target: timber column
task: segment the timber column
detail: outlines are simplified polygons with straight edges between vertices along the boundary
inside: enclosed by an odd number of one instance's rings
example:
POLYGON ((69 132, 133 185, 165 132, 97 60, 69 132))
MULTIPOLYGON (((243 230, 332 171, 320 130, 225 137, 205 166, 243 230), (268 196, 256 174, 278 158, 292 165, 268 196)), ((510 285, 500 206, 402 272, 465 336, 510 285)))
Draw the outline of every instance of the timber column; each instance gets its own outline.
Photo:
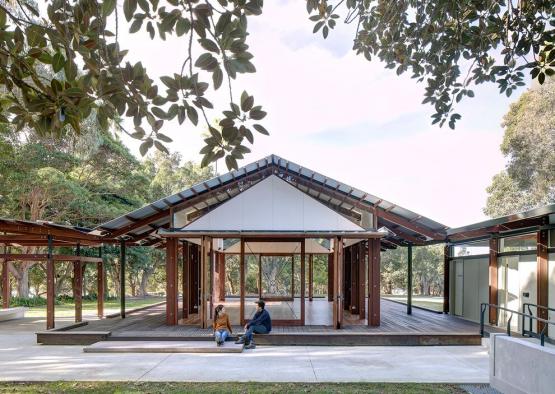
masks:
POLYGON ((120 318, 126 318, 125 309, 125 302, 126 304, 125 295, 125 279, 126 257, 126 245, 124 240, 120 240, 120 298, 120 318))
POLYGON ((343 321, 343 287, 343 240, 339 237, 335 237, 334 240, 333 263, 333 285, 334 283, 333 292, 333 325, 334 329, 340 329, 343 321))
POLYGON ((452 249, 450 245, 446 244, 444 248, 444 265, 443 267, 444 271, 443 275, 444 279, 443 293, 443 313, 448 314, 450 307, 450 261, 452 249))
MULTIPOLYGON (((489 241, 489 303, 496 305, 498 304, 498 260, 499 244, 498 239, 492 237, 489 241)), ((496 308, 489 307, 489 320, 490 324, 495 325, 497 324, 497 320, 498 312, 496 308)))
POLYGON ((52 236, 48 234, 48 243, 47 266, 47 330, 55 328, 55 268, 53 258, 53 245, 52 236))
MULTIPOLYGON (((548 230, 540 230, 537 234, 537 304, 543 306, 549 306, 549 301, 548 295, 549 287, 548 258, 548 230)), ((537 316, 548 321, 548 310, 541 308, 537 308, 537 316)), ((537 321, 537 332, 540 333, 544 329, 545 323, 537 321)), ((547 336, 548 330, 546 326, 545 333, 547 336)))
MULTIPOLYGON (((9 308, 10 298, 10 289, 9 274, 8 267, 9 263, 7 259, 2 260, 2 292, 3 308, 5 309, 9 308)), ((6 252, 6 246, 4 246, 4 255, 6 252)))
POLYGON ((407 314, 412 314, 412 303, 413 283, 413 271, 412 264, 413 262, 412 245, 413 244, 409 243, 407 249, 408 258, 407 273, 407 314))
MULTIPOLYGON (((83 283, 83 272, 81 259, 73 262, 73 282, 74 287, 73 289, 75 308, 75 322, 82 322, 82 305, 83 283)), ((81 254, 80 246, 78 243, 76 250, 76 255, 79 257, 81 254)))
POLYGON ((103 249, 103 246, 98 247, 98 254, 102 261, 97 262, 97 314, 100 319, 104 316, 105 280, 104 263, 103 249))
POLYGON ((182 270, 183 273, 182 278, 182 316, 184 320, 189 317, 190 301, 191 300, 190 293, 191 282, 190 279, 190 260, 191 260, 189 244, 187 241, 182 241, 182 261, 183 265, 182 270))
POLYGON ((178 312, 177 289, 178 288, 177 281, 177 238, 167 238, 166 241, 166 325, 177 325, 178 321, 178 312))
POLYGON ((368 241, 368 316, 368 326, 380 326, 380 248, 381 250, 380 239, 369 238, 368 241))
POLYGON ((333 299, 334 291, 334 259, 334 253, 330 253, 327 255, 328 259, 327 265, 328 271, 328 302, 333 302, 334 298, 333 299))

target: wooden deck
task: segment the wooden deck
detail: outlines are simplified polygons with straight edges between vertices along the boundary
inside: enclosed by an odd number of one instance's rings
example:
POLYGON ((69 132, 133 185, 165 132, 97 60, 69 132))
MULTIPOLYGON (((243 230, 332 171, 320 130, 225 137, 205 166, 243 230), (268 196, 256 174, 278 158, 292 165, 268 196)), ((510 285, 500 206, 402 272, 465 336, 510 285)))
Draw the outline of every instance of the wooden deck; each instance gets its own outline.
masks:
MULTIPOLYGON (((381 325, 377 327, 368 327, 363 320, 354 319, 350 315, 342 330, 335 330, 329 325, 283 326, 273 327, 271 334, 259 336, 256 342, 260 344, 289 345, 444 345, 453 345, 480 344, 479 325, 453 316, 413 309, 413 315, 406 315, 406 306, 386 300, 381 300, 381 325)), ((202 329, 197 326, 185 325, 169 326, 165 325, 165 305, 160 305, 128 315, 125 319, 114 318, 92 321, 86 325, 56 333, 37 333, 37 342, 47 344, 76 343, 75 337, 87 336, 87 342, 92 343, 91 334, 102 335, 102 340, 204 340, 212 335, 212 329, 202 329)), ((310 307, 323 308, 328 301, 313 301, 312 306, 307 300, 307 315, 310 307)), ((239 326, 233 326, 233 334, 242 334, 243 328, 239 326)))

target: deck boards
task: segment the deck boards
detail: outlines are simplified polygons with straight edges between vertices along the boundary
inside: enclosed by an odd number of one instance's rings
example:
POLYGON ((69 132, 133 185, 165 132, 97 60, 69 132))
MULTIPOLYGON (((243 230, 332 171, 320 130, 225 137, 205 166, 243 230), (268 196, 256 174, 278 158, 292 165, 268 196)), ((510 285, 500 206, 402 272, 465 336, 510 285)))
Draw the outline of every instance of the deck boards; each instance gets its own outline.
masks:
MULTIPOLYGON (((377 327, 370 327, 365 324, 365 320, 356 320, 356 324, 350 324, 346 321, 344 328, 340 330, 334 330, 331 326, 321 325, 291 326, 279 326, 273 327, 272 334, 323 334, 334 335, 357 334, 405 334, 410 335, 433 334, 462 334, 477 335, 480 325, 452 316, 413 309, 413 315, 407 315, 405 306, 386 300, 381 300, 381 325, 377 327)), ((211 336, 212 329, 202 329, 197 326, 185 325, 169 326, 165 325, 165 305, 159 305, 151 308, 133 313, 124 319, 114 318, 92 321, 88 325, 76 328, 71 332, 102 331, 110 331, 112 337, 137 337, 141 336, 156 337, 189 337, 193 336, 198 337, 211 336)), ((239 326, 233 326, 234 334, 243 332, 243 328, 239 326)), ((327 301, 313 301, 313 307, 320 307, 316 303, 327 303, 327 301)), ((312 306, 307 301, 307 309, 312 306)))

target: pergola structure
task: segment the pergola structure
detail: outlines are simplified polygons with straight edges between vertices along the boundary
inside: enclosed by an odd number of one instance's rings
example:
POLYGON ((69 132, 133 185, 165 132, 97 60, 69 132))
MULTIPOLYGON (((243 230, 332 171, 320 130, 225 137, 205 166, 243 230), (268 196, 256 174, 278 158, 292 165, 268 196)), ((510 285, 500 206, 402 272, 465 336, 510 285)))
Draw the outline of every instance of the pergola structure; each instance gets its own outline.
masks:
POLYGON ((16 263, 24 261, 46 261, 46 269, 47 329, 55 328, 55 264, 63 262, 71 262, 73 266, 73 291, 75 302, 75 322, 82 322, 82 309, 83 277, 86 264, 96 264, 98 281, 97 286, 98 299, 97 304, 97 312, 99 317, 104 316, 104 266, 100 244, 106 241, 103 237, 90 234, 90 230, 78 227, 57 225, 53 223, 0 219, 0 229, 3 233, 0 237, 0 244, 3 244, 3 250, 0 256, 2 263, 2 292, 3 308, 8 308, 10 300, 9 266, 10 262, 16 263), (46 253, 11 253, 10 247, 46 247, 46 253), (81 255, 81 246, 90 247, 98 247, 98 256, 94 257, 81 255), (73 248, 75 253, 71 255, 53 253, 57 247, 68 247, 73 248))
MULTIPOLYGON (((299 318, 292 320, 282 319, 281 324, 305 325, 305 266, 308 267, 308 300, 313 298, 313 261, 316 256, 326 256, 328 272, 328 295, 333 314, 332 325, 341 329, 345 310, 372 325, 380 325, 380 251, 406 246, 408 254, 408 288, 412 290, 412 247, 445 242, 444 297, 444 312, 449 313, 449 294, 451 249, 453 244, 490 236, 498 231, 514 231, 526 227, 546 226, 546 216, 505 218, 500 223, 491 221, 459 229, 453 229, 373 195, 276 156, 272 155, 234 171, 224 174, 162 199, 92 229, 24 221, 0 220, 0 243, 5 247, 2 254, 4 307, 9 296, 7 261, 42 260, 47 262, 48 328, 54 328, 54 265, 56 261, 73 261, 76 304, 76 320, 81 318, 77 306, 82 289, 82 264, 96 262, 100 279, 104 277, 101 244, 120 244, 121 318, 125 317, 125 279, 126 247, 148 246, 166 249, 166 324, 171 325, 190 322, 204 327, 208 324, 213 304, 225 300, 224 277, 226 270, 226 257, 238 256, 240 267, 239 319, 242 324, 247 319, 245 287, 247 260, 258 259, 258 297, 293 299, 299 309, 299 318), (278 258, 291 277, 290 294, 269 294, 263 287, 262 268, 265 258, 278 258), (10 254, 9 246, 42 246, 48 248, 45 255, 10 254), (54 254, 54 247, 69 246, 75 248, 75 255, 63 256, 54 254), (98 247, 98 257, 85 257, 80 254, 80 247, 98 247), (181 311, 177 296, 182 292, 181 311), (301 279, 292 274, 297 269, 301 279), (182 282, 178 283, 180 270, 182 282)), ((104 284, 99 278, 99 315, 101 315, 104 284)), ((409 290, 407 312, 411 314, 412 302, 409 290)))
MULTIPOLYGON (((283 322, 287 324, 304 324, 304 265, 308 263, 310 277, 313 255, 326 254, 328 258, 330 299, 333 303, 333 327, 340 328, 345 307, 363 316, 368 311, 368 325, 379 325, 379 251, 404 246, 422 245, 444 241, 447 227, 392 203, 276 156, 272 155, 263 159, 152 203, 97 227, 91 234, 153 247, 165 247, 167 255, 167 324, 178 324, 178 256, 182 255, 183 287, 182 318, 187 319, 191 313, 199 316, 198 324, 206 326, 209 314, 209 307, 222 298, 214 289, 221 289, 220 271, 225 268, 225 255, 233 252, 222 248, 224 241, 234 240, 234 252, 240 256, 241 267, 244 267, 245 245, 256 244, 259 249, 258 255, 291 253, 284 250, 293 243, 299 247, 295 254, 300 261, 302 277, 299 284, 301 301, 300 320, 283 322), (328 245, 325 253, 307 253, 307 248, 314 246, 315 241, 328 245), (249 192, 256 197, 244 198, 249 192), (344 305, 347 298, 352 305, 344 305)), ((248 318, 244 313, 244 274, 241 278, 241 322, 248 318)), ((312 297, 309 280, 309 300, 312 297)))
MULTIPOLYGON (((536 299, 528 302, 544 307, 537 308, 537 317, 548 320, 549 314, 549 307, 553 308, 549 294, 550 284, 549 263, 549 256, 555 254, 555 203, 524 212, 488 220, 457 228, 448 229, 446 238, 445 271, 449 271, 449 262, 456 259, 453 248, 459 245, 487 245, 488 253, 484 255, 477 254, 466 258, 474 259, 487 258, 489 287, 486 301, 494 306, 500 304, 499 297, 501 283, 499 283, 499 273, 500 261, 503 257, 525 255, 535 256, 536 260, 535 275, 531 280, 535 282, 536 299), (521 251, 504 251, 501 247, 501 242, 508 239, 517 239, 523 237, 535 239, 535 250, 521 251)), ((490 307, 488 319, 491 324, 497 324, 499 311, 490 307)), ((543 323, 537 322, 538 333, 543 327, 543 323)), ((446 291, 449 291, 449 282, 446 282, 446 291)))

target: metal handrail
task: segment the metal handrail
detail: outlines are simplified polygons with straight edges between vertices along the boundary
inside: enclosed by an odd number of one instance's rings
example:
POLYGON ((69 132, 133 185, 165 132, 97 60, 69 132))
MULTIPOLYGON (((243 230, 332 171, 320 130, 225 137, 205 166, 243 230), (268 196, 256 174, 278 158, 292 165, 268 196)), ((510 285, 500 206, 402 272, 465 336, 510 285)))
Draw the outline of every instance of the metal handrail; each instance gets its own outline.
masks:
POLYGON ((544 323, 544 326, 539 336, 540 340, 541 346, 544 346, 545 338, 545 332, 549 324, 555 325, 555 322, 533 316, 528 315, 524 313, 499 306, 495 304, 481 303, 480 324, 480 333, 481 337, 484 337, 484 315, 487 308, 494 308, 498 311, 501 310, 512 313, 511 314, 507 323, 507 335, 511 337, 510 325, 513 315, 514 314, 538 321, 544 323))
MULTIPOLYGON (((528 309, 528 314, 531 318, 533 315, 531 308, 531 307, 535 307, 537 312, 538 308, 539 309, 555 312, 555 308, 548 307, 541 305, 530 303, 523 303, 523 313, 526 313, 526 309, 528 309)), ((529 330, 525 330, 525 325, 523 320, 522 329, 522 335, 530 334, 530 336, 532 336, 536 333, 533 332, 533 319, 529 319, 529 330)))

